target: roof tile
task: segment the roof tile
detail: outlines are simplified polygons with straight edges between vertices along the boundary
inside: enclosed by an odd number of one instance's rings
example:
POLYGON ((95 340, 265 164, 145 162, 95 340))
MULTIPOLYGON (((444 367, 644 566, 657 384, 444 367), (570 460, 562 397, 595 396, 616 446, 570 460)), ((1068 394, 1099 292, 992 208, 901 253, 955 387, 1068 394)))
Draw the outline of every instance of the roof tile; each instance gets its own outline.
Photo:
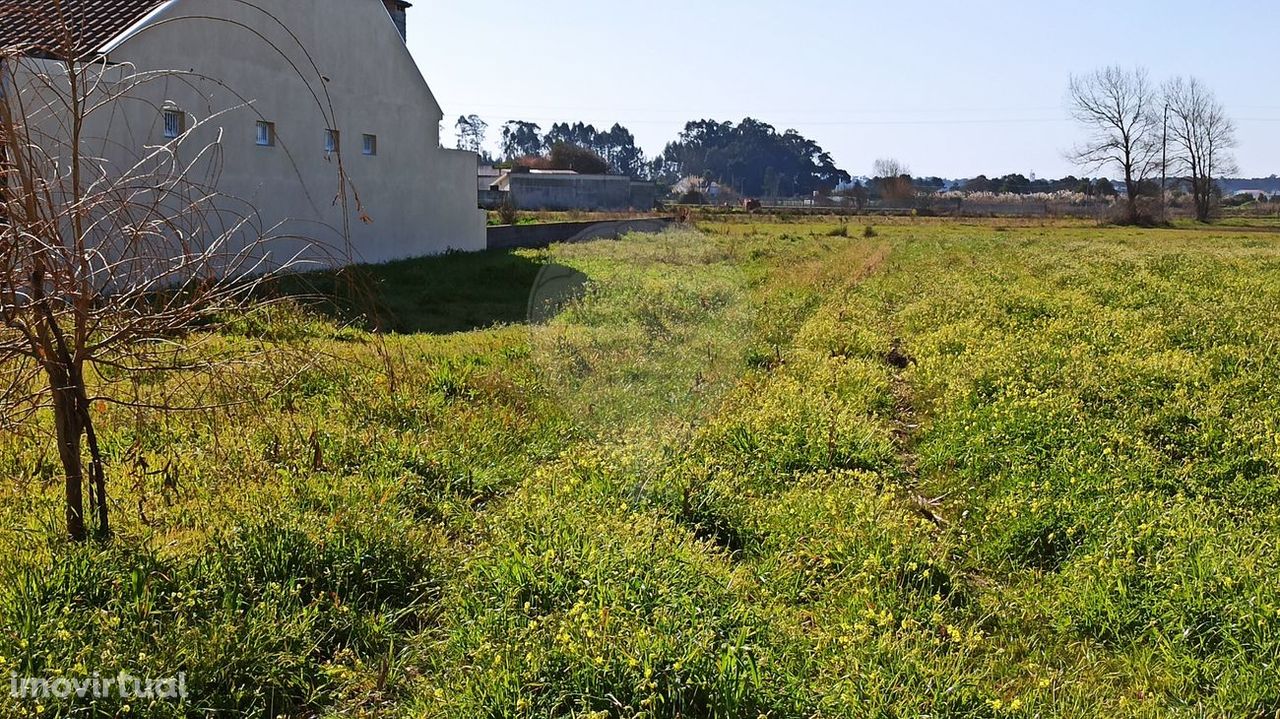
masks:
POLYGON ((8 50, 64 58, 84 59, 95 55, 99 49, 128 29, 157 7, 163 4, 164 0, 0 0, 0 46, 8 50))

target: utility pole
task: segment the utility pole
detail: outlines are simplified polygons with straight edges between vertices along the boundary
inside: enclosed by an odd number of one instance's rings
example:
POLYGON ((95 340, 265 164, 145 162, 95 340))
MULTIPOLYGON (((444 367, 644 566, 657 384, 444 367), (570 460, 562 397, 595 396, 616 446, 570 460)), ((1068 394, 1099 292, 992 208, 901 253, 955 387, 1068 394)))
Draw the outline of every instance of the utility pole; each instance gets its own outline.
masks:
POLYGON ((1166 189, 1167 181, 1168 159, 1168 128, 1170 107, 1167 101, 1164 107, 1162 139, 1162 167, 1161 190, 1161 223, 1167 223, 1167 193, 1166 189))

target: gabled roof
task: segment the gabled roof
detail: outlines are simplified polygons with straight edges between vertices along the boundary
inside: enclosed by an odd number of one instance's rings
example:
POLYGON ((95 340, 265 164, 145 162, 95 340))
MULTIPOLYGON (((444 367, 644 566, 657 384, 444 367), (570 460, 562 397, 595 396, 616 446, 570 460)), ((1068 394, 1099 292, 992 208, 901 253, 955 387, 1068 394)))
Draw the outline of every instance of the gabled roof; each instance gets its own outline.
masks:
POLYGON ((18 48, 28 54, 60 58, 86 59, 95 55, 112 40, 124 33, 161 5, 165 5, 165 0, 0 0, 0 47, 8 49, 18 48))

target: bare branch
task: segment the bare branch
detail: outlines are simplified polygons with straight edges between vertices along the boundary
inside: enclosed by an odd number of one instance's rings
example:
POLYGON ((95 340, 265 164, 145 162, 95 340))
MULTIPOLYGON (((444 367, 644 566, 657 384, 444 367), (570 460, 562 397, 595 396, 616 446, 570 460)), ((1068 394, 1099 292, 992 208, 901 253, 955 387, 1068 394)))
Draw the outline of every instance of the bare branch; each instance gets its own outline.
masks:
POLYGON ((1070 159, 1090 172, 1104 171, 1109 168, 1122 172, 1128 196, 1129 219, 1132 223, 1138 219, 1137 198, 1140 184, 1157 167, 1160 149, 1159 126, 1155 110, 1157 93, 1144 69, 1126 70, 1112 65, 1085 76, 1072 77, 1069 84, 1070 110, 1074 119, 1090 131, 1090 137, 1069 154, 1070 159))
POLYGON ((1177 77, 1165 84, 1164 95, 1170 114, 1170 139, 1174 152, 1171 158, 1175 169, 1191 187, 1198 221, 1206 222, 1211 218, 1216 202, 1215 178, 1237 171, 1231 150, 1236 146, 1235 127, 1222 106, 1211 91, 1197 79, 1177 77))
MULTIPOLYGON (((91 409, 101 402, 143 411, 210 411, 264 400, 241 392, 235 374, 255 370, 246 350, 202 351, 211 330, 225 319, 267 304, 261 287, 273 277, 308 266, 338 264, 350 254, 347 202, 357 197, 337 154, 335 203, 343 204, 342 227, 315 227, 341 240, 341 253, 322 240, 282 231, 283 224, 268 226, 250 204, 221 192, 222 134, 217 123, 230 113, 252 109, 252 103, 218 80, 193 71, 142 70, 105 61, 95 50, 78 46, 61 0, 52 0, 46 41, 39 47, 0 47, 0 297, 0 428, 31 420, 39 409, 51 407, 59 454, 65 473, 68 530, 78 540, 87 535, 82 490, 87 484, 90 515, 100 536, 109 532, 104 464, 91 409), (174 88, 184 88, 208 106, 172 136, 142 130, 154 140, 129 145, 113 132, 113 123, 123 114, 161 119, 174 88), (135 378, 158 373, 182 379, 158 384, 142 397, 135 378), (128 379, 131 395, 120 389, 128 379)), ((277 48, 261 30, 231 20, 207 16, 158 21, 150 27, 195 19, 230 23, 273 48, 306 86, 328 126, 335 127, 333 105, 319 69, 296 36, 268 13, 247 0, 231 0, 260 12, 281 27, 297 48, 277 48)), ((281 378, 287 382, 318 360, 297 358, 281 378)), ((16 2, 17 10, 32 10, 33 2, 16 2)))

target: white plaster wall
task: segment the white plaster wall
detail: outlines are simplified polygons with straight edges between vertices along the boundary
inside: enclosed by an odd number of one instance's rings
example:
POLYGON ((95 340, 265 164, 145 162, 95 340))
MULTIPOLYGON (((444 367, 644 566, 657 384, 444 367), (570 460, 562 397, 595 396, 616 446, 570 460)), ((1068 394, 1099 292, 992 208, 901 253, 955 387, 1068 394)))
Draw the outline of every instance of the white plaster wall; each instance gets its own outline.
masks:
POLYGON ((159 106, 168 100, 204 124, 184 146, 193 150, 210 142, 218 142, 219 190, 253 204, 267 226, 285 222, 289 231, 332 246, 337 260, 376 263, 455 250, 474 251, 485 247, 485 220, 475 194, 476 155, 439 147, 439 107, 380 0, 251 0, 270 15, 237 0, 174 0, 150 24, 110 53, 111 62, 126 63, 137 71, 178 70, 193 73, 185 77, 166 77, 137 91, 146 101, 126 103, 96 118, 92 134, 109 138, 100 151, 122 163, 141 146, 163 142, 159 106), (341 132, 342 164, 348 183, 341 183, 338 159, 324 153, 324 132, 329 126, 341 132), (257 119, 275 122, 276 147, 255 145, 257 119), (362 134, 378 137, 378 155, 362 155, 362 134), (345 212, 339 197, 349 198, 345 212))

